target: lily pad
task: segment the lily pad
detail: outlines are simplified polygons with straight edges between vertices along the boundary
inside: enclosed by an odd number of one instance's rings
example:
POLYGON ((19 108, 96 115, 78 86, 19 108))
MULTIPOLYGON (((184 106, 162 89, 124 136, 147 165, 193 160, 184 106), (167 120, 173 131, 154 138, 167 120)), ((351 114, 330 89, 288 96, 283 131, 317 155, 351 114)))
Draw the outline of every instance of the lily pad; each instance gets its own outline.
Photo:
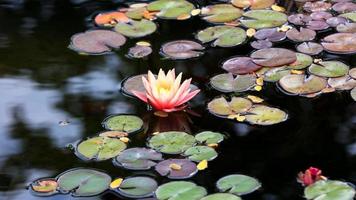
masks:
POLYGON ((189 148, 195 145, 196 142, 195 137, 184 132, 172 131, 168 131, 170 132, 163 132, 153 136, 148 142, 148 146, 160 152, 168 154, 180 154, 182 153, 189 148))
POLYGON ((296 53, 290 50, 282 48, 267 48, 269 49, 264 49, 258 50, 254 52, 251 55, 252 60, 253 58, 253 62, 259 65, 267 67, 275 67, 289 64, 294 62, 297 60, 296 53))
POLYGON ((156 165, 158 161, 162 160, 162 154, 151 149, 145 148, 131 148, 124 151, 114 159, 114 163, 117 165, 126 169, 135 170, 147 170, 156 165))
POLYGON ((225 93, 234 92, 243 92, 252 89, 255 85, 256 78, 254 75, 250 74, 242 75, 237 75, 234 79, 234 77, 231 73, 227 73, 225 74, 220 74, 215 76, 210 79, 210 83, 213 88, 221 92, 227 92, 225 93))
POLYGON ((314 40, 315 36, 316 36, 316 32, 313 30, 301 27, 299 31, 297 28, 294 28, 290 30, 288 30, 286 34, 288 38, 289 39, 295 42, 302 42, 314 40))
POLYGON ((336 28, 337 31, 341 33, 356 33, 356 23, 345 23, 343 24, 339 24, 336 28))
POLYGON ((355 189, 350 186, 346 183, 340 181, 326 180, 328 181, 320 180, 322 181, 318 181, 311 185, 305 188, 304 193, 306 199, 315 200, 349 200, 354 199, 355 193, 355 189))
POLYGON ((346 23, 348 20, 346 18, 342 17, 333 17, 326 20, 326 21, 329 25, 329 26, 333 27, 337 27, 338 25, 346 23))
POLYGON ((43 196, 49 196, 54 194, 58 192, 57 191, 58 184, 56 180, 52 178, 42 178, 33 182, 30 186, 32 191, 36 193, 36 195, 43 196))
POLYGON ((271 125, 280 123, 286 121, 288 117, 287 113, 277 108, 273 108, 268 106, 262 105, 254 105, 248 112, 245 116, 247 121, 252 124, 263 125, 271 125))
POLYGON ((156 16, 163 19, 177 19, 185 15, 190 16, 191 11, 196 8, 193 4, 188 1, 184 0, 158 0, 152 2, 147 5, 147 10, 151 12, 158 12, 156 16))
POLYGON ((352 2, 339 2, 335 4, 332 7, 333 10, 339 13, 351 12, 356 11, 356 4, 352 2))
POLYGON ((316 11, 318 12, 314 12, 310 14, 310 16, 313 20, 320 21, 325 21, 330 18, 334 16, 329 12, 325 11, 316 11))
POLYGON ((317 31, 320 31, 328 29, 330 27, 329 24, 324 21, 317 20, 313 20, 308 22, 307 21, 306 27, 309 29, 317 31))
POLYGON ((356 12, 349 12, 347 13, 346 13, 339 15, 339 17, 343 17, 348 19, 352 21, 352 22, 356 22, 356 12))
POLYGON ((327 81, 323 78, 316 76, 312 75, 308 76, 304 75, 290 74, 292 75, 287 75, 283 77, 279 80, 279 86, 285 91, 290 94, 300 95, 304 95, 311 94, 319 92, 324 89, 327 85, 327 81))
POLYGON ((145 46, 137 45, 135 46, 130 48, 128 54, 129 57, 134 58, 142 58, 146 57, 152 53, 152 48, 148 46, 145 46))
POLYGON ((235 6, 241 8, 247 8, 247 7, 254 10, 257 9, 263 9, 271 7, 275 2, 275 0, 252 0, 254 1, 246 0, 232 0, 231 3, 235 6))
POLYGON ((163 54, 169 58, 174 59, 186 59, 198 57, 204 54, 202 51, 205 48, 200 44, 196 42, 188 40, 177 40, 170 42, 166 43, 162 46, 161 51, 163 54))
POLYGON ((111 182, 111 177, 105 173, 92 169, 78 168, 76 169, 69 170, 59 175, 57 180, 59 189, 62 193, 70 193, 74 196, 78 196, 85 197, 97 195, 103 192, 108 189, 111 182))
POLYGON ((243 12, 241 9, 235 7, 230 4, 214 4, 216 5, 212 5, 204 7, 203 7, 201 12, 201 16, 203 16, 203 20, 205 20, 211 23, 225 23, 234 21, 241 17, 243 12))
POLYGON ((212 194, 205 197, 200 200, 242 200, 241 198, 235 195, 228 193, 215 193, 217 194, 212 194))
POLYGON ((286 38, 286 34, 285 32, 281 32, 276 28, 267 28, 265 29, 261 29, 256 32, 254 36, 256 39, 261 40, 267 40, 273 42, 277 42, 282 41, 286 38))
POLYGON ((266 28, 271 28, 280 26, 287 22, 287 17, 288 16, 283 13, 271 10, 251 10, 253 11, 248 11, 243 14, 244 18, 240 20, 243 25, 249 28, 259 29, 266 28))
POLYGON ((350 77, 353 77, 351 78, 356 79, 356 67, 351 69, 350 68, 349 73, 350 77))
POLYGON ((313 58, 311 56, 304 54, 300 53, 296 53, 297 59, 296 61, 288 65, 287 66, 288 69, 294 69, 296 70, 303 69, 309 66, 313 63, 313 58))
POLYGON ((139 21, 131 20, 130 22, 126 23, 118 23, 115 27, 115 31, 122 34, 123 35, 128 37, 137 38, 143 37, 151 34, 155 32, 157 28, 156 24, 149 20, 143 19, 139 21))
POLYGON ((208 103, 208 110, 212 113, 219 116, 225 116, 247 112, 252 106, 253 105, 251 101, 247 99, 239 97, 233 97, 229 103, 224 97, 214 98, 211 102, 208 103))
POLYGON ((254 42, 250 43, 251 47, 253 47, 253 48, 258 50, 261 49, 271 48, 273 45, 273 43, 268 40, 258 40, 256 41, 252 41, 254 42))
POLYGON ((191 161, 198 162, 205 160, 210 161, 216 158, 218 154, 217 153, 214 149, 208 146, 193 146, 195 147, 191 147, 185 151, 183 155, 188 157, 191 161))
POLYGON ((291 74, 291 70, 284 66, 282 67, 270 68, 266 71, 263 74, 263 80, 269 82, 276 82, 278 81, 284 76, 291 74))
POLYGON ((255 64, 250 57, 234 57, 227 60, 223 63, 222 68, 228 72, 233 73, 231 74, 237 75, 246 74, 254 72, 262 68, 262 66, 255 64))
POLYGON ((118 115, 113 115, 106 118, 102 123, 103 127, 108 130, 116 131, 120 131, 128 133, 133 133, 142 130, 143 126, 143 122, 142 119, 134 115, 120 114, 118 115))
POLYGON ((100 161, 105 160, 112 158, 116 156, 122 151, 126 148, 126 144, 119 139, 115 138, 104 137, 98 136, 100 137, 96 137, 85 140, 79 143, 76 149, 76 154, 87 159, 100 161))
POLYGON ((297 46, 297 50, 302 53, 310 55, 317 55, 321 53, 324 49, 323 46, 317 43, 313 42, 305 42, 301 43, 301 44, 297 46))
POLYGON ((350 93, 351 96, 354 101, 356 101, 356 88, 353 88, 350 93))
POLYGON ((337 90, 350 90, 356 87, 356 80, 352 78, 348 75, 345 75, 345 76, 334 78, 329 78, 328 81, 329 86, 336 89, 337 90))
POLYGON ((199 143, 204 144, 217 144, 223 141, 224 139, 224 135, 220 133, 216 132, 208 131, 205 131, 201 132, 196 135, 195 134, 195 138, 199 143))
POLYGON ((233 175, 229 175, 222 178, 218 180, 216 184, 218 189, 222 192, 226 192, 238 195, 243 195, 251 193, 255 191, 261 187, 261 183, 256 179, 255 178, 244 175, 239 174, 235 174, 233 175))
POLYGON ((323 61, 316 64, 312 64, 308 69, 308 71, 312 74, 323 77, 328 77, 328 78, 344 76, 344 75, 348 74, 349 68, 350 67, 341 62, 337 61, 323 61))
MULTIPOLYGON (((140 20, 144 18, 145 13, 149 12, 147 10, 146 4, 143 4, 137 7, 133 6, 135 7, 130 6, 125 14, 125 15, 131 19, 136 20, 140 20)), ((133 5, 135 5, 134 3, 133 5)))
POLYGON ((198 171, 196 164, 187 159, 170 159, 162 161, 155 166, 155 170, 162 176, 166 176, 171 179, 184 179, 189 178, 195 175, 198 171))
POLYGON ((243 43, 246 39, 247 38, 245 30, 242 29, 237 27, 227 26, 213 26, 215 27, 210 27, 198 32, 196 38, 203 43, 211 42, 214 41, 211 46, 227 47, 231 47, 239 45, 243 43))
POLYGON ((158 187, 158 188, 155 193, 158 200, 188 200, 186 199, 193 200, 199 200, 203 197, 207 195, 207 193, 206 189, 200 186, 198 186, 194 183, 185 181, 171 181, 173 182, 166 183, 158 187))
POLYGON ((125 13, 120 12, 116 11, 113 11, 109 12, 101 13, 97 15, 96 16, 94 20, 97 25, 102 26, 115 26, 118 22, 122 22, 125 23, 129 22, 129 18, 125 15, 125 13))
POLYGON ((122 82, 121 86, 121 90, 126 94, 132 96, 134 96, 131 91, 136 90, 134 91, 145 92, 146 90, 144 86, 142 81, 142 77, 145 77, 147 80, 147 74, 139 74, 141 75, 137 75, 130 77, 124 81, 122 82))
POLYGON ((126 40, 126 38, 120 34, 112 31, 106 30, 91 30, 83 33, 79 33, 74 35, 71 39, 71 43, 69 46, 71 49, 80 53, 93 54, 102 54, 108 52, 109 52, 113 49, 116 49, 125 44, 126 40))
POLYGON ((321 44, 324 48, 326 50, 332 53, 345 54, 351 54, 356 53, 356 33, 335 33, 324 38, 322 43, 321 44))
POLYGON ((321 1, 316 1, 314 2, 306 2, 303 7, 304 10, 308 12, 309 12, 326 11, 330 9, 332 5, 332 4, 327 2, 321 1))
POLYGON ((309 15, 303 14, 298 13, 300 14, 295 14, 288 16, 288 21, 293 24, 296 25, 300 25, 298 26, 304 25, 308 22, 312 20, 312 19, 309 15))
POLYGON ((158 187, 158 186, 157 182, 153 179, 149 177, 139 176, 135 177, 131 177, 123 180, 123 182, 122 182, 117 190, 119 194, 125 197, 132 198, 143 198, 153 196, 155 191, 158 187))

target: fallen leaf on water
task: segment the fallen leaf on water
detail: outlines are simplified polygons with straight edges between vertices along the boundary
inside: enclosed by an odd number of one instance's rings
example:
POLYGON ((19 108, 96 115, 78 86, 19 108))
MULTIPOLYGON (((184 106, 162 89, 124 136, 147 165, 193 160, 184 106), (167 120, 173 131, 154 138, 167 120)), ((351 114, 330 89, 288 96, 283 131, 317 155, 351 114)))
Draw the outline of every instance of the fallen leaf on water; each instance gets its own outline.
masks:
POLYGON ((191 11, 191 15, 194 16, 198 15, 202 12, 201 11, 200 9, 195 9, 191 11))
POLYGON ((185 20, 190 18, 192 16, 189 14, 185 14, 187 13, 183 14, 177 17, 177 20, 185 20))
POLYGON ((260 103, 264 101, 265 100, 261 98, 253 95, 248 95, 247 98, 249 99, 254 103, 260 103))
POLYGON ((256 84, 260 86, 264 86, 263 85, 264 82, 263 77, 260 77, 256 79, 256 84))
POLYGON ((170 168, 174 170, 177 170, 178 171, 182 169, 181 165, 180 165, 173 163, 169 165, 170 168))
POLYGON ((197 166, 197 169, 200 170, 206 170, 204 169, 208 168, 208 164, 207 160, 203 160, 200 162, 199 163, 197 166))
POLYGON ((278 28, 277 29, 278 32, 285 32, 293 28, 294 27, 292 27, 288 25, 284 25, 278 28))
POLYGON ((118 178, 116 179, 110 183, 110 188, 115 189, 119 187, 120 187, 120 186, 123 181, 123 179, 122 178, 118 178))
POLYGON ((252 28, 248 28, 250 29, 247 29, 246 34, 248 37, 252 37, 256 34, 256 30, 252 28))
POLYGON ((217 148, 218 146, 218 144, 216 143, 213 143, 206 145, 213 148, 217 148))
POLYGON ((152 45, 148 42, 146 41, 140 41, 136 43, 136 45, 141 46, 147 46, 148 47, 152 45))
POLYGON ((279 12, 285 12, 285 8, 277 5, 273 5, 271 6, 272 10, 279 12))
POLYGON ((259 85, 258 85, 253 88, 257 91, 261 91, 262 89, 263 88, 259 85))
POLYGON ((32 188, 34 191, 44 193, 53 192, 57 189, 58 183, 54 180, 41 180, 37 182, 33 185, 32 184, 32 188))
POLYGON ((121 137, 120 140, 125 143, 128 143, 130 141, 129 138, 125 137, 121 137))
POLYGON ((300 70, 291 70, 291 73, 294 74, 304 74, 304 71, 300 70))

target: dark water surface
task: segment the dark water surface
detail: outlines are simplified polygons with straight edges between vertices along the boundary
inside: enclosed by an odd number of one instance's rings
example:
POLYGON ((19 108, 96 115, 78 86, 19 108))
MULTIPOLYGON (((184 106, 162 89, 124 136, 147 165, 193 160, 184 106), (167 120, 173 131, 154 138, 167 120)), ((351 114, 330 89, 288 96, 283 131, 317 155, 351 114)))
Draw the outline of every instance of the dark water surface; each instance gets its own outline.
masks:
MULTIPOLYGON (((32 200, 40 198, 32 196, 25 188, 32 180, 42 177, 53 177, 66 170, 76 167, 92 167, 104 170, 114 177, 125 176, 141 173, 128 171, 113 167, 111 161, 96 163, 89 163, 79 160, 66 145, 83 138, 94 136, 102 130, 101 122, 106 116, 116 113, 136 113, 149 123, 147 135, 158 129, 178 129, 193 133, 203 130, 220 131, 230 136, 219 148, 219 157, 210 163, 208 168, 191 179, 211 192, 215 191, 215 182, 224 175, 240 173, 256 177, 262 182, 263 189, 243 198, 261 200, 302 199, 303 189, 295 178, 298 172, 312 165, 321 168, 327 177, 356 183, 356 105, 352 100, 348 91, 322 95, 314 99, 287 96, 278 91, 272 83, 261 93, 270 105, 277 106, 289 112, 290 118, 284 123, 268 127, 257 127, 216 118, 205 110, 206 102, 218 94, 207 87, 208 78, 223 71, 219 66, 222 60, 234 55, 247 55, 253 50, 247 45, 231 49, 208 48, 204 56, 196 60, 184 61, 171 61, 162 59, 158 52, 162 43, 176 39, 193 39, 193 33, 207 25, 198 19, 181 22, 159 22, 159 31, 148 39, 156 50, 147 60, 131 60, 125 57, 126 50, 138 40, 131 40, 120 50, 115 53, 101 56, 81 56, 67 48, 72 35, 90 28, 87 21, 93 12, 114 9, 120 5, 101 1, 94 1, 82 4, 67 0, 0 0, 0 199, 32 200), (150 69, 157 73, 159 68, 169 69, 174 68, 188 77, 193 77, 203 92, 192 101, 192 107, 201 117, 183 114, 176 114, 167 119, 158 120, 152 113, 147 113, 145 105, 118 92, 122 80, 128 76, 145 73, 150 69)), ((146 135, 143 133, 135 137, 131 146, 144 146, 146 135)), ((340 57, 350 65, 356 66, 355 57, 340 57)), ((121 199, 109 194, 90 199, 121 199)), ((58 195, 47 199, 73 199, 68 196, 58 195)), ((169 180, 157 178, 161 184, 169 180)))

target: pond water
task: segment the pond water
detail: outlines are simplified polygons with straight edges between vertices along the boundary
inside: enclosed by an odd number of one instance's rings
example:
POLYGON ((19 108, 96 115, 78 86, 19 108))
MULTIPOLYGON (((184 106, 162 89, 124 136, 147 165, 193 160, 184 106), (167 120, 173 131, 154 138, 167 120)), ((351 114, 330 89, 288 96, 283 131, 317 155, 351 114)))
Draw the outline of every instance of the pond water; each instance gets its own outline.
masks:
MULTIPOLYGON (((288 112, 289 120, 277 125, 261 127, 217 118, 209 113, 206 108, 207 102, 219 94, 208 86, 209 78, 224 71, 219 67, 222 61, 234 55, 246 55, 253 51, 247 44, 236 48, 208 48, 203 56, 194 60, 175 61, 163 59, 159 52, 160 44, 177 39, 194 39, 194 33, 206 27, 206 23, 196 18, 186 21, 159 21, 159 31, 147 38, 154 48, 154 53, 146 59, 135 60, 125 57, 129 47, 133 46, 137 40, 130 40, 117 52, 99 56, 83 56, 67 48, 72 35, 90 28, 88 21, 95 12, 113 9, 120 6, 120 2, 114 3, 107 1, 91 1, 81 4, 77 1, 63 0, 30 1, 0 0, 0 171, 0 199, 38 199, 25 188, 32 181, 41 177, 54 177, 62 172, 75 167, 91 167, 104 170, 113 177, 124 177, 140 173, 121 169, 113 166, 111 161, 97 162, 85 162, 76 157, 67 145, 81 139, 94 136, 103 130, 101 123, 108 115, 118 113, 133 113, 150 122, 147 135, 160 128, 185 130, 190 133, 196 133, 202 130, 209 130, 221 132, 229 136, 218 149, 219 154, 218 158, 209 163, 209 167, 190 179, 214 193, 217 179, 229 174, 240 173, 258 178, 263 185, 262 189, 243 198, 247 200, 260 199, 269 200, 292 199, 303 199, 303 188, 296 180, 297 173, 311 166, 315 166, 323 170, 324 175, 356 184, 356 105, 347 91, 324 94, 315 98, 288 96, 279 91, 273 84, 267 84, 266 88, 258 93, 271 104, 288 112), (194 82, 203 91, 190 102, 196 115, 181 114, 162 120, 147 111, 146 105, 119 92, 121 80, 133 75, 147 73, 148 68, 156 73, 160 67, 166 70, 175 68, 177 72, 182 72, 186 78, 192 77, 194 82)), ((132 139, 130 146, 145 146, 146 135, 141 134, 132 139)), ((356 65, 356 56, 342 56, 338 58, 351 65, 356 65)), ((121 199, 113 194, 106 193, 93 199, 121 199)), ((47 199, 73 199, 69 196, 57 195, 47 199)), ((283 43, 278 46, 292 47, 290 43, 283 43)), ((168 182, 166 178, 158 178, 160 183, 168 182)))

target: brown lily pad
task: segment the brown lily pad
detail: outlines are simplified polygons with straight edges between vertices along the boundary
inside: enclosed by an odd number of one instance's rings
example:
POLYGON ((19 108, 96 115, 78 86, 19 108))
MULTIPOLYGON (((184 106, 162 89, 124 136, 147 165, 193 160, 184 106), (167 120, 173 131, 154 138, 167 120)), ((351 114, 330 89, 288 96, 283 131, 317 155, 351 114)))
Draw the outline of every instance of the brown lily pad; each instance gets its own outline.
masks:
POLYGON ((254 72, 262 68, 262 66, 255 64, 250 57, 233 57, 224 62, 222 68, 228 72, 229 72, 235 75, 240 74, 246 74, 254 72))
POLYGON ((261 49, 271 48, 273 45, 273 43, 268 40, 256 40, 258 41, 254 41, 250 44, 253 48, 258 50, 261 49))
POLYGON ((292 75, 287 75, 283 77, 279 80, 279 85, 281 89, 290 94, 299 95, 304 95, 311 94, 319 92, 325 88, 326 88, 327 84, 327 83, 326 79, 313 75, 308 76, 304 75, 290 74, 292 75))
POLYGON ((304 25, 308 22, 312 20, 312 19, 309 15, 303 14, 293 14, 288 17, 288 21, 293 24, 296 25, 304 25))
POLYGON ((320 31, 328 29, 330 27, 325 21, 321 20, 314 20, 307 22, 306 27, 309 29, 317 31, 320 31))
POLYGON ((290 50, 282 48, 266 48, 268 49, 264 49, 258 50, 251 54, 251 58, 254 60, 252 61, 258 65, 259 65, 267 67, 275 67, 289 64, 294 62, 297 60, 296 53, 290 50))
POLYGON ((177 40, 175 41, 169 42, 163 45, 161 49, 162 53, 169 58, 174 59, 186 59, 198 57, 202 55, 203 54, 202 50, 204 50, 204 47, 200 44, 196 42, 188 40, 177 40))
POLYGON ((146 57, 152 53, 152 48, 148 46, 145 46, 137 45, 135 46, 130 48, 128 54, 129 57, 134 58, 142 58, 146 57))
POLYGON ((345 75, 345 76, 334 78, 329 78, 328 81, 329 86, 337 90, 350 90, 356 87, 356 80, 349 76, 350 75, 345 75))
POLYGON ((337 31, 341 33, 356 33, 356 23, 345 23, 343 24, 339 24, 336 28, 337 31))
POLYGON ((34 192, 39 193, 43 195, 49 195, 53 194, 57 192, 58 184, 56 180, 51 178, 46 178, 35 181, 31 184, 31 188, 34 192))
POLYGON ((321 44, 324 48, 326 50, 332 53, 347 54, 351 54, 356 53, 356 33, 335 33, 324 38, 322 43, 321 44))
POLYGON ((276 28, 267 28, 265 29, 261 29, 256 32, 254 36, 256 39, 261 40, 268 40, 272 42, 278 42, 284 40, 286 38, 286 34, 285 32, 281 32, 276 28))
POLYGON ((290 30, 288 30, 286 34, 288 38, 289 39, 296 42, 301 42, 310 41, 314 39, 316 35, 316 32, 313 30, 301 27, 299 31, 297 28, 294 28, 290 30))
POLYGON ((298 52, 299 52, 310 55, 316 55, 320 54, 323 50, 323 46, 317 43, 313 42, 303 42, 303 43, 297 46, 297 48, 298 52))

